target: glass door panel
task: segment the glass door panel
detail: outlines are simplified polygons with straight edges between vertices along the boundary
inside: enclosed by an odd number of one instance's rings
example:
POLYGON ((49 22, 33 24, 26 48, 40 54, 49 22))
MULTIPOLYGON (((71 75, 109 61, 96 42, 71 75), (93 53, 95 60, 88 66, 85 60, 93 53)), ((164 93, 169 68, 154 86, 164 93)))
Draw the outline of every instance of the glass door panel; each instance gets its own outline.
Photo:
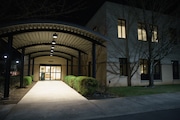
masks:
POLYGON ((53 65, 55 66, 51 65, 43 65, 41 66, 40 67, 40 80, 60 80, 61 78, 61 66, 53 65))

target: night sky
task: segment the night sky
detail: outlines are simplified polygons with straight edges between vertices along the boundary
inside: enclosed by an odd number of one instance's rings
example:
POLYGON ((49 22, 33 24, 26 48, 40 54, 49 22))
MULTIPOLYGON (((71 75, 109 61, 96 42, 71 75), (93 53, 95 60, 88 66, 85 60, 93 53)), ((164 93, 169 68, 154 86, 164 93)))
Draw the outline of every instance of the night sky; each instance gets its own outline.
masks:
MULTIPOLYGON (((7 22, 14 22, 26 20, 30 21, 31 20, 48 20, 48 19, 52 20, 63 21, 81 25, 85 26, 88 21, 96 12, 103 4, 105 1, 109 1, 118 3, 123 4, 127 4, 127 1, 133 1, 136 6, 140 6, 140 1, 149 1, 150 3, 153 1, 157 2, 158 1, 156 0, 25 0, 27 1, 21 0, 2 0, 0 6, 1 13, 0 14, 0 24, 4 24, 7 22)), ((174 4, 173 7, 169 8, 168 7, 168 12, 171 13, 176 8, 180 8, 179 5, 179 0, 157 0, 159 1, 163 4, 167 4, 167 2, 169 2, 168 4, 174 4)), ((146 6, 147 7, 150 5, 146 6)), ((165 7, 166 8, 169 6, 165 7)))

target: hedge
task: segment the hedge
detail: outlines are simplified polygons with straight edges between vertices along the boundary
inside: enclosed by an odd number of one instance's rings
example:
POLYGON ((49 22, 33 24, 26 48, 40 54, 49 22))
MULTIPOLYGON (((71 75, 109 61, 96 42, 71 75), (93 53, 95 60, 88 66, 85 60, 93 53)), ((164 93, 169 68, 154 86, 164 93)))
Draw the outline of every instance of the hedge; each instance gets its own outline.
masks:
POLYGON ((85 96, 91 95, 96 91, 98 86, 98 82, 95 78, 84 76, 76 76, 78 77, 71 75, 67 76, 65 76, 64 82, 67 84, 71 87, 75 89, 76 91, 85 96))
POLYGON ((25 85, 30 85, 32 82, 32 77, 30 76, 24 76, 23 80, 24 78, 24 85, 27 86, 25 85))
POLYGON ((77 77, 73 75, 67 75, 69 76, 65 76, 64 81, 65 83, 72 87, 74 86, 74 79, 77 77))

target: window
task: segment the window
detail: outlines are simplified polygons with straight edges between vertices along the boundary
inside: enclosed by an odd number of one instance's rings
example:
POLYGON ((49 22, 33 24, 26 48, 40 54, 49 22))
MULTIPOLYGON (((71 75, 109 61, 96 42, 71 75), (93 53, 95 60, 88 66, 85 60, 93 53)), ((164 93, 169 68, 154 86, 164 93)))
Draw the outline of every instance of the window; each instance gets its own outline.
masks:
POLYGON ((177 36, 176 29, 174 28, 169 28, 170 42, 174 44, 177 44, 177 36))
MULTIPOLYGON (((145 27, 145 24, 141 23, 138 23, 138 40, 145 41, 147 41, 147 35, 145 27)), ((154 25, 150 25, 150 27, 152 31, 152 42, 158 42, 158 27, 154 25)))
POLYGON ((144 59, 141 59, 140 62, 140 68, 141 74, 148 74, 148 60, 144 59))
POLYGON ((159 60, 155 60, 156 65, 154 67, 154 79, 155 79, 158 80, 156 79, 161 79, 161 65, 159 60))
POLYGON ((120 66, 120 75, 125 76, 127 76, 127 58, 119 58, 120 66))
POLYGON ((154 25, 151 25, 152 33, 152 42, 158 42, 158 27, 154 25))
POLYGON ((172 61, 173 73, 173 79, 179 79, 179 62, 177 61, 172 61))
POLYGON ((141 23, 139 23, 138 26, 138 40, 147 41, 147 36, 145 28, 145 24, 141 23))
POLYGON ((126 38, 126 21, 121 19, 119 19, 118 22, 118 38, 126 38))
MULTIPOLYGON (((148 65, 149 67, 148 62, 148 60, 146 59, 141 59, 140 62, 140 68, 141 76, 141 80, 148 80, 149 78, 148 67, 149 69, 148 65)), ((161 79, 161 65, 159 60, 155 60, 156 65, 154 67, 154 78, 155 80, 160 79, 161 79)))

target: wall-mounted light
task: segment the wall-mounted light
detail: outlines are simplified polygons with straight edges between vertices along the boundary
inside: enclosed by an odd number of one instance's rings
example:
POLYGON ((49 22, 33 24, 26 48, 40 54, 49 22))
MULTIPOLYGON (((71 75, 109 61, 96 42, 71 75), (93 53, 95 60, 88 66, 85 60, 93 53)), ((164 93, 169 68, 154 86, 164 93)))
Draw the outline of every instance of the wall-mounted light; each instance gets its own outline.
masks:
POLYGON ((4 55, 3 58, 6 59, 9 57, 6 55, 4 55))
POLYGON ((55 39, 59 36, 55 33, 53 35, 54 40, 55 39))
POLYGON ((16 64, 19 64, 19 62, 20 61, 16 60, 16 64))

